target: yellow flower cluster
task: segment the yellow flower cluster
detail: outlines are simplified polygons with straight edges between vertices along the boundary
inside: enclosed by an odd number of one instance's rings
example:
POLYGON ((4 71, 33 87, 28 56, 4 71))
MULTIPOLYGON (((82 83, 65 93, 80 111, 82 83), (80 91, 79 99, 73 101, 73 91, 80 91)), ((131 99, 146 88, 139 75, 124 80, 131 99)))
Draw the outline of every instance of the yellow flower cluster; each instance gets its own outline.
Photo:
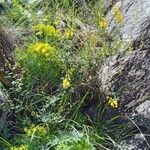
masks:
POLYGON ((54 26, 50 25, 39 24, 32 27, 32 29, 39 32, 36 33, 36 35, 39 35, 43 33, 47 36, 56 37, 60 37, 60 33, 58 29, 57 31, 56 27, 55 29, 54 26))
POLYGON ((22 145, 18 147, 11 147, 10 150, 28 150, 28 145, 22 145))
POLYGON ((32 111, 31 114, 32 116, 37 117, 38 117, 38 112, 34 111, 32 111))
POLYGON ((68 28, 65 32, 65 36, 67 39, 71 39, 74 35, 75 32, 73 28, 68 28))
POLYGON ((108 101, 108 105, 112 107, 113 108, 118 108, 118 100, 114 99, 111 97, 109 97, 108 101))
POLYGON ((49 57, 49 56, 54 54, 55 48, 49 44, 47 43, 45 43, 39 42, 35 44, 30 47, 37 53, 43 56, 48 57, 49 57))
POLYGON ((25 128, 24 130, 27 136, 31 136, 35 133, 38 135, 42 135, 40 136, 46 135, 47 131, 46 130, 43 126, 39 125, 35 126, 33 123, 29 128, 25 128))
POLYGON ((70 75, 68 73, 63 80, 63 89, 67 89, 71 86, 71 82, 70 84, 71 80, 70 75))
POLYGON ((103 17, 102 19, 101 17, 101 21, 100 19, 99 24, 100 28, 105 29, 107 28, 108 24, 107 20, 103 17))
POLYGON ((116 21, 120 23, 123 23, 124 22, 124 18, 122 14, 122 13, 118 7, 114 7, 114 16, 116 21))

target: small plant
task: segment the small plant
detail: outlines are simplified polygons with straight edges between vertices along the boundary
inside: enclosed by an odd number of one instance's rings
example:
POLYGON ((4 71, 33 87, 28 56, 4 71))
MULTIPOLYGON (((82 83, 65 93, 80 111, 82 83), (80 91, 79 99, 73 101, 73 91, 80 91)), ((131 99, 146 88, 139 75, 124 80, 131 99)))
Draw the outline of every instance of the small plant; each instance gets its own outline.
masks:
POLYGON ((113 99, 111 96, 108 100, 108 105, 112 107, 113 108, 118 108, 118 100, 117 99, 113 99))

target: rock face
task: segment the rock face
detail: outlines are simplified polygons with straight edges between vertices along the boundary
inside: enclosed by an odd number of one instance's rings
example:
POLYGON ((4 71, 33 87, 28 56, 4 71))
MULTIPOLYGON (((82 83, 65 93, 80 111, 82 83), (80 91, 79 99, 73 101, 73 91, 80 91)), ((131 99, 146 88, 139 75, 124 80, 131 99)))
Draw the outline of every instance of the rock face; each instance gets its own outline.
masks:
MULTIPOLYGON (((100 80, 101 88, 102 91, 113 92, 119 97, 120 105, 120 109, 121 113, 127 116, 135 122, 138 126, 142 126, 145 130, 143 132, 147 134, 150 133, 150 74, 150 1, 146 0, 123 0, 115 4, 121 7, 125 20, 124 26, 120 27, 120 35, 125 43, 132 43, 133 51, 123 56, 124 52, 117 56, 114 56, 106 60, 103 65, 99 72, 99 76, 100 80)), ((115 22, 111 22, 110 31, 111 31, 118 27, 115 22)), ((150 147, 145 147, 141 148, 139 143, 139 147, 136 147, 136 149, 146 150, 150 149, 150 147)), ((110 18, 112 11, 111 9, 107 14, 107 17, 110 18)), ((147 137, 148 141, 150 138, 147 137)), ((134 148, 130 148, 133 150, 134 148)))
POLYGON ((0 55, 1 53, 0 58, 0 66, 1 68, 5 68, 8 66, 5 66, 5 60, 7 59, 10 64, 13 64, 13 58, 12 54, 13 56, 13 51, 15 47, 14 43, 13 38, 12 39, 10 35, 4 31, 5 30, 0 29, 0 55))
MULTIPOLYGON (((0 106, 0 133, 1 133, 1 130, 2 132, 4 125, 5 127, 6 122, 6 118, 7 112, 2 111, 0 106)), ((5 95, 2 90, 0 86, 0 105, 1 107, 2 105, 2 104, 6 99, 5 95)))
MULTIPOLYGON (((141 32, 141 25, 146 21, 149 16, 150 12, 150 1, 146 0, 113 0, 109 0, 109 3, 106 5, 109 5, 109 9, 110 8, 112 3, 117 2, 113 5, 120 8, 122 12, 125 19, 124 25, 121 27, 120 32, 124 40, 128 41, 132 41, 137 39, 137 38, 141 32)), ((113 29, 118 28, 118 26, 114 20, 112 19, 113 17, 113 9, 111 9, 111 10, 107 12, 107 17, 110 21, 110 29, 108 30, 115 30, 113 29)))
POLYGON ((14 64, 13 56, 13 52, 15 47, 15 43, 14 40, 11 35, 6 34, 6 32, 0 28, 0 134, 3 129, 3 128, 6 124, 7 112, 4 111, 1 107, 3 103, 6 99, 5 95, 2 90, 1 87, 1 83, 7 88, 11 86, 11 82, 10 79, 7 78, 8 73, 11 71, 14 64))
POLYGON ((13 40, 14 39, 10 37, 12 36, 6 34, 6 32, 4 30, 0 29, 0 83, 1 81, 4 85, 8 86, 10 84, 7 78, 6 79, 7 73, 7 71, 8 73, 11 69, 14 63, 13 58, 13 51, 15 47, 15 45, 13 40))
POLYGON ((145 137, 144 139, 143 135, 139 134, 137 134, 131 138, 128 139, 121 142, 122 149, 125 150, 148 150, 147 144, 148 145, 147 141, 145 141, 145 137))

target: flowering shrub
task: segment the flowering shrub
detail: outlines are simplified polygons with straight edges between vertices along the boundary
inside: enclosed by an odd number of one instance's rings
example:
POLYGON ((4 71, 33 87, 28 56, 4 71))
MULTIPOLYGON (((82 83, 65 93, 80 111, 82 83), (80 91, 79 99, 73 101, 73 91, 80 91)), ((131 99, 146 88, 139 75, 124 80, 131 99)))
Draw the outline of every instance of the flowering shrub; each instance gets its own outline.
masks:
POLYGON ((46 131, 45 127, 44 127, 40 125, 35 126, 33 123, 31 126, 32 127, 26 128, 24 130, 27 136, 32 136, 34 134, 40 136, 42 136, 46 135, 47 131, 46 131))
POLYGON ((49 59, 51 57, 52 59, 55 55, 56 50, 55 49, 54 47, 47 43, 43 43, 39 42, 40 43, 37 43, 33 45, 31 45, 31 49, 35 51, 39 56, 41 55, 47 58, 44 59, 49 59))
POLYGON ((28 145, 22 145, 18 147, 11 147, 10 150, 28 150, 28 145))
MULTIPOLYGON (((107 121, 101 120, 106 107, 111 111, 118 110, 119 104, 119 100, 110 97, 106 103, 107 92, 102 94, 99 87, 98 76, 97 72, 105 60, 107 58, 117 53, 122 46, 121 39, 112 36, 107 29, 109 28, 109 21, 103 13, 102 0, 97 0, 98 4, 93 1, 89 2, 87 8, 89 7, 91 11, 90 17, 85 17, 85 11, 82 6, 76 7, 77 4, 70 0, 44 1, 33 0, 29 1, 17 0, 13 0, 7 16, 14 26, 18 26, 22 29, 31 31, 26 35, 21 36, 22 41, 21 45, 15 52, 16 72, 11 74, 13 80, 12 86, 8 91, 9 99, 1 109, 9 111, 11 120, 7 126, 8 128, 4 133, 3 138, 0 138, 0 142, 6 150, 47 150, 51 149, 58 150, 92 150, 104 148, 108 148, 112 149, 112 143, 110 139, 115 135, 112 129, 109 130, 111 124, 115 119, 111 118, 107 121), (94 105, 99 105, 96 109, 94 105), (5 139, 9 141, 8 143, 5 139)), ((124 23, 124 18, 120 8, 114 7, 114 20, 120 24, 124 23)), ((118 133, 117 140, 120 136, 119 129, 115 132, 118 133)))
POLYGON ((36 31, 36 35, 39 35, 44 34, 45 36, 56 37, 60 37, 60 32, 56 29, 53 27, 55 26, 42 24, 38 24, 32 27, 32 29, 36 31))

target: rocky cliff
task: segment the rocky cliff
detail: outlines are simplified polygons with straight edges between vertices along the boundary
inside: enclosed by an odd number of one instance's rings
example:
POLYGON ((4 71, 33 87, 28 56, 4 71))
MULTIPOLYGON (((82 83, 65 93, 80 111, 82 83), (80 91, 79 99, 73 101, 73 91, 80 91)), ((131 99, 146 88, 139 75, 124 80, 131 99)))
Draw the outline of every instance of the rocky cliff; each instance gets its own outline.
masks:
MULTIPOLYGON (((116 93, 119 98, 120 106, 120 112, 125 116, 129 118, 139 127, 144 129, 143 133, 146 134, 150 133, 150 128, 149 130, 150 124, 150 1, 146 0, 125 0, 119 1, 114 4, 122 10, 125 21, 123 26, 121 26, 119 30, 120 36, 126 46, 129 45, 133 50, 125 55, 125 48, 119 55, 108 58, 103 65, 99 72, 100 83, 102 91, 112 92, 116 93)), ((143 136, 143 134, 141 139, 139 136, 134 137, 126 142, 127 146, 131 146, 130 149, 135 150, 149 150, 149 144, 145 139, 149 140, 149 136, 143 136), (147 142, 146 146, 140 146, 143 144, 143 140, 147 142)), ((110 26, 109 31, 115 30, 119 26, 114 22, 110 21, 110 26)), ((108 7, 106 16, 111 20, 112 9, 108 10, 108 7)), ((140 128, 139 130, 141 135, 140 128)))

